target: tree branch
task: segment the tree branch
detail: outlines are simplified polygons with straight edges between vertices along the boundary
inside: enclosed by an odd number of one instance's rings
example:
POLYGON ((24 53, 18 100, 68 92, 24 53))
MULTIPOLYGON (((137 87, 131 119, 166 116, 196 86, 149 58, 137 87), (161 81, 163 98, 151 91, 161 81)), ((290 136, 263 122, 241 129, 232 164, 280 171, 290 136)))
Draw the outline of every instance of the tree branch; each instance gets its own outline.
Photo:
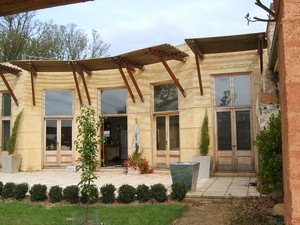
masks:
POLYGON ((274 19, 263 19, 256 17, 254 17, 252 18, 256 20, 254 21, 250 21, 253 22, 259 21, 264 22, 276 22, 276 20, 274 19))
POLYGON ((274 17, 276 17, 275 13, 270 9, 264 5, 262 4, 260 0, 256 0, 256 3, 255 4, 263 9, 268 12, 268 13, 274 17))

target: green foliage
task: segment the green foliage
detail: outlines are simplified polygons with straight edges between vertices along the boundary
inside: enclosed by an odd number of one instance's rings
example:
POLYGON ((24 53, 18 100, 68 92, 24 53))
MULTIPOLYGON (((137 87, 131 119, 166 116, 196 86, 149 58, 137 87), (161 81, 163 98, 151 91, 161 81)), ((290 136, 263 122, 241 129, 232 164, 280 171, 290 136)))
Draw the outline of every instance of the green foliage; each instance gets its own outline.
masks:
POLYGON ((100 189, 100 191, 102 195, 102 203, 113 203, 115 200, 115 191, 116 189, 114 185, 112 184, 107 184, 103 186, 100 189))
POLYGON ((72 204, 75 204, 79 202, 79 187, 76 185, 71 185, 67 186, 67 187, 63 189, 63 196, 66 201, 72 204))
POLYGON ((98 189, 96 185, 91 185, 91 190, 90 188, 91 192, 90 193, 86 194, 86 191, 84 190, 81 191, 81 197, 80 199, 82 203, 87 203, 88 201, 88 195, 89 194, 90 198, 90 203, 92 204, 97 202, 99 197, 99 194, 98 189))
POLYGON ((15 187, 15 183, 11 182, 9 182, 5 184, 1 193, 1 194, 3 198, 7 198, 14 197, 13 192, 15 187))
POLYGON ((188 190, 187 185, 182 182, 176 182, 172 184, 171 187, 172 192, 171 193, 171 198, 174 199, 179 200, 177 201, 182 201, 185 197, 186 194, 188 190))
POLYGON ((258 179, 261 181, 261 185, 259 187, 262 191, 267 193, 273 191, 271 190, 278 189, 283 190, 283 173, 282 156, 281 121, 281 114, 281 113, 277 116, 272 115, 268 123, 268 128, 264 127, 257 136, 254 144, 258 149, 260 166, 260 170, 257 174, 258 179))
POLYGON ((136 195, 136 190, 133 186, 126 184, 125 184, 121 186, 118 191, 118 200, 123 203, 129 203, 133 201, 134 201, 135 193, 136 195))
POLYGON ((201 131, 200 149, 200 152, 202 156, 206 156, 208 154, 210 138, 209 135, 208 120, 208 116, 207 111, 206 109, 205 115, 202 126, 201 131))
POLYGON ((36 184, 32 186, 29 192, 30 194, 30 200, 33 201, 43 201, 47 199, 47 193, 46 195, 47 190, 47 186, 45 185, 40 184, 36 184))
POLYGON ((7 143, 7 150, 9 155, 14 153, 15 149, 16 142, 18 129, 19 127, 21 117, 23 113, 23 109, 22 111, 20 111, 15 120, 14 123, 12 130, 11 136, 10 137, 7 143))
POLYGON ((151 197, 158 201, 159 202, 165 202, 167 199, 167 190, 164 186, 164 185, 159 183, 154 185, 153 184, 150 188, 150 191, 151 197))
POLYGON ((3 188, 3 184, 0 180, 0 195, 1 195, 3 188))
POLYGON ((97 159, 98 151, 98 145, 102 144, 104 140, 104 136, 98 136, 99 130, 101 126, 102 126, 104 122, 104 117, 100 115, 98 121, 96 121, 95 116, 95 110, 88 107, 82 104, 81 109, 81 115, 76 118, 76 122, 78 126, 78 133, 77 138, 74 143, 75 143, 76 149, 79 153, 81 158, 81 165, 77 166, 77 169, 82 171, 81 176, 81 180, 78 185, 87 193, 91 193, 91 185, 97 177, 94 172, 100 163, 97 159))
POLYGON ((29 187, 28 183, 19 183, 21 184, 16 184, 14 189, 13 194, 15 199, 20 200, 24 198, 25 198, 27 191, 28 193, 29 187))
POLYGON ((54 185, 56 186, 52 186, 49 190, 49 193, 48 193, 50 200, 51 203, 54 203, 62 201, 63 197, 62 190, 62 188, 57 185, 54 185))
POLYGON ((144 184, 140 184, 142 185, 138 185, 136 191, 137 199, 141 202, 147 202, 150 198, 150 190, 148 186, 144 184))

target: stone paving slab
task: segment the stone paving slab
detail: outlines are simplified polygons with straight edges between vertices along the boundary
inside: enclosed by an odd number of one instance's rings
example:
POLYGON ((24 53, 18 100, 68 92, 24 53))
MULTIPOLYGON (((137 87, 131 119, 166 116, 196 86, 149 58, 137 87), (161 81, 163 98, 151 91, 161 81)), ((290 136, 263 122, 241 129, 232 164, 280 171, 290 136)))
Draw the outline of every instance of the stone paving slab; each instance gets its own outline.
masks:
MULTIPOLYGON (((213 177, 208 179, 198 179, 197 188, 195 192, 190 192, 186 195, 189 197, 195 197, 199 198, 212 197, 224 198, 233 197, 261 196, 255 187, 249 185, 249 182, 256 182, 256 177, 213 177)), ((35 184, 44 184, 49 188, 54 185, 58 185, 64 188, 69 185, 77 185, 80 180, 80 173, 68 172, 20 172, 11 174, 0 172, 0 179, 3 183, 12 182, 18 183, 27 182, 30 187, 35 184)), ((129 184, 136 187, 140 184, 146 184, 148 187, 154 184, 161 183, 166 187, 169 194, 171 190, 172 179, 170 174, 160 174, 156 173, 150 174, 127 174, 123 172, 96 172, 96 173, 100 179, 95 180, 95 184, 100 187, 106 184, 112 184, 117 188, 124 184, 129 184)))

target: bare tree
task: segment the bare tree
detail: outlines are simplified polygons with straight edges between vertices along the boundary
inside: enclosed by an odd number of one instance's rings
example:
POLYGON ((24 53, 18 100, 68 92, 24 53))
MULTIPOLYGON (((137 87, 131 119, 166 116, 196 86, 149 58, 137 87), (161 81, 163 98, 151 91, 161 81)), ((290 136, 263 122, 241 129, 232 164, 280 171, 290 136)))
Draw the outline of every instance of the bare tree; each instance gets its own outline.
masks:
POLYGON ((276 15, 274 11, 263 4, 262 4, 260 0, 256 0, 256 3, 255 4, 266 11, 267 13, 268 11, 269 17, 268 19, 264 19, 256 17, 253 17, 253 20, 251 17, 248 11, 248 13, 247 13, 245 17, 248 23, 248 26, 250 22, 258 22, 256 21, 265 22, 275 22, 276 20, 276 15))

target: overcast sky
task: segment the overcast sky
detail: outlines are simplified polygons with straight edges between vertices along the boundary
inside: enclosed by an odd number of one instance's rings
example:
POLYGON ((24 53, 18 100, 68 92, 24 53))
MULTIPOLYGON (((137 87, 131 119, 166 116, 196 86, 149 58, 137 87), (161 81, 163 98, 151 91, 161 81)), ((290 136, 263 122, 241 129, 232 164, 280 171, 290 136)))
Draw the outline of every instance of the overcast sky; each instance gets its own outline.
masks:
MULTIPOLYGON (((112 56, 144 48, 166 43, 176 46, 183 43, 185 38, 196 38, 231 35, 260 32, 266 32, 266 22, 261 22, 251 23, 248 27, 245 17, 248 11, 252 17, 254 16, 267 18, 267 12, 255 5, 255 0, 110 0, 97 0, 87 2, 39 10, 37 12, 37 18, 42 21, 46 21, 53 20, 54 23, 65 25, 72 23, 76 24, 79 29, 89 32, 94 28, 101 34, 102 38, 106 43, 111 44, 108 54, 112 56)), ((265 5, 269 6, 272 0, 261 0, 265 5)))

